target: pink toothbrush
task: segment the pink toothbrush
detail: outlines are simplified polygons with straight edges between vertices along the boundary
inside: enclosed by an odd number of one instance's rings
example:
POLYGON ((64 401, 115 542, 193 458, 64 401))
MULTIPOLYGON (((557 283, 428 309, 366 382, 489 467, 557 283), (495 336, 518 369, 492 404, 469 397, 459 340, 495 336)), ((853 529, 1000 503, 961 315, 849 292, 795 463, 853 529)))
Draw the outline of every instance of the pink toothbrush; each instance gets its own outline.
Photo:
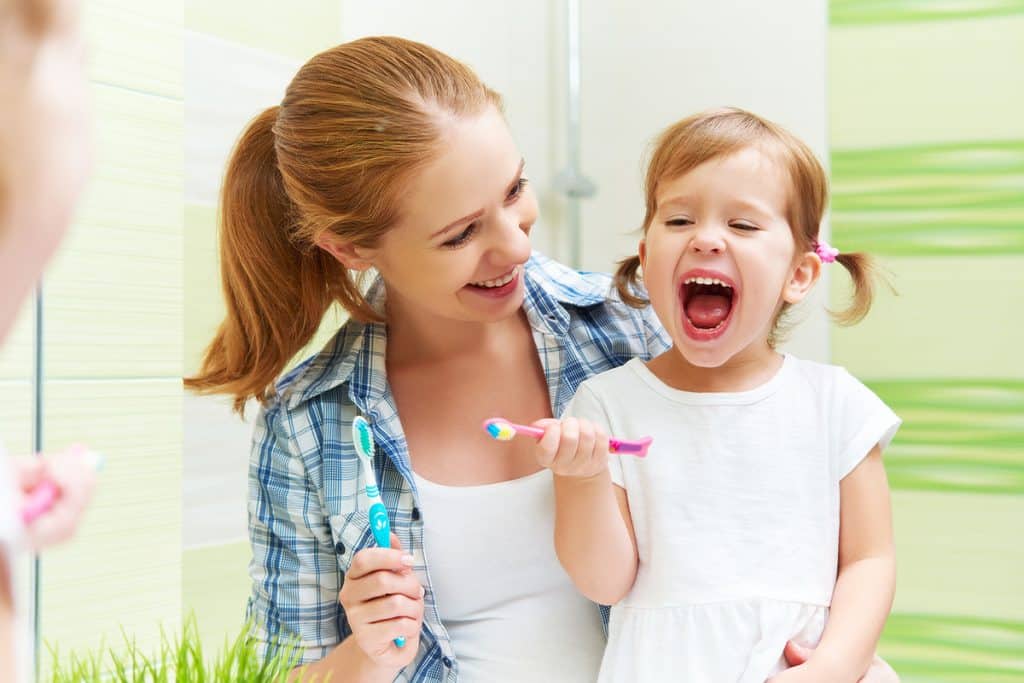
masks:
MULTIPOLYGON (((518 435, 528 436, 538 439, 544 435, 544 430, 524 425, 513 423, 503 418, 490 418, 483 423, 483 427, 492 438, 501 441, 508 441, 518 435)), ((609 453, 623 455, 628 454, 641 458, 646 457, 648 449, 653 439, 648 436, 635 441, 621 440, 613 438, 609 439, 609 453)))
MULTIPOLYGON (((58 486, 52 480, 43 480, 30 491, 21 509, 22 524, 28 525, 51 508, 59 496, 58 486)), ((93 469, 98 472, 102 468, 103 460, 102 456, 79 445, 73 445, 67 452, 76 453, 85 458, 93 469)))

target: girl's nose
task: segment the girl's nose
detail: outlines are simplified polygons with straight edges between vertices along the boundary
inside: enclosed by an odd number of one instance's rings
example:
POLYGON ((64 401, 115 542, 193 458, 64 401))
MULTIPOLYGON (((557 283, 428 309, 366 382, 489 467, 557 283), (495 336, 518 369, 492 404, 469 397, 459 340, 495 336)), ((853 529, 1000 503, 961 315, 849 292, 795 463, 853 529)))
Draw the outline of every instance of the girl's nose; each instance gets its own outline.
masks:
POLYGON ((695 253, 708 254, 718 254, 725 250, 725 242, 721 231, 714 227, 714 226, 700 226, 693 235, 690 247, 695 253))

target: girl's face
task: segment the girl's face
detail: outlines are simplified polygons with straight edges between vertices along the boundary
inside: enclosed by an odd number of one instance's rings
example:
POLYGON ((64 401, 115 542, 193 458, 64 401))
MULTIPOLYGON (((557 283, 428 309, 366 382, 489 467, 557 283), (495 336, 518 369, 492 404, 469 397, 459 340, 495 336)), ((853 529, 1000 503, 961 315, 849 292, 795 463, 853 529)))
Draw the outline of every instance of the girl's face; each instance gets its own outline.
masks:
POLYGON ((386 283, 388 295, 388 316, 434 317, 453 322, 490 322, 510 317, 521 307, 524 297, 523 266, 531 254, 529 232, 538 215, 537 202, 523 175, 523 160, 500 113, 493 106, 477 116, 449 118, 440 155, 416 173, 398 195, 401 207, 399 222, 381 238, 378 246, 371 249, 353 248, 360 265, 374 265, 386 283))
POLYGON ((716 368, 732 361, 743 362, 770 352, 768 337, 782 303, 798 303, 812 287, 821 268, 815 253, 795 253, 795 243, 785 213, 790 183, 785 171, 767 154, 750 146, 728 156, 709 160, 679 177, 659 182, 656 197, 656 212, 639 247, 644 279, 655 312, 672 337, 676 349, 690 365, 716 368))

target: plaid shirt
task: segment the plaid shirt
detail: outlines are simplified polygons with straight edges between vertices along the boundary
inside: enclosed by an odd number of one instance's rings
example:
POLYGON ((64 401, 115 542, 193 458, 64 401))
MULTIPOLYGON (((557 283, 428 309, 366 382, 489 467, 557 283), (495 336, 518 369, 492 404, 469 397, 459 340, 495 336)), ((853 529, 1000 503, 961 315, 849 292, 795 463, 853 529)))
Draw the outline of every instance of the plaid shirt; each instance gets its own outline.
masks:
MULTIPOLYGON (((364 492, 364 475, 351 442, 351 422, 359 413, 370 419, 377 448, 374 464, 383 501, 391 516, 391 527, 416 561, 414 569, 426 589, 424 622, 417 657, 395 680, 452 683, 458 680, 458 663, 436 605, 424 556, 423 531, 407 447, 385 373, 385 326, 348 321, 322 351, 281 379, 275 396, 261 409, 256 421, 249 478, 250 538, 254 556, 249 569, 253 582, 247 615, 255 622, 254 633, 265 651, 277 638, 300 637, 303 663, 319 660, 352 632, 337 597, 353 554, 372 543, 364 492)), ((525 310, 550 391, 552 414, 559 415, 583 379, 621 365, 633 357, 649 358, 668 348, 670 341, 650 309, 638 310, 621 303, 607 274, 579 273, 535 253, 524 267, 525 310)), ((378 307, 384 298, 379 280, 368 297, 378 307)))

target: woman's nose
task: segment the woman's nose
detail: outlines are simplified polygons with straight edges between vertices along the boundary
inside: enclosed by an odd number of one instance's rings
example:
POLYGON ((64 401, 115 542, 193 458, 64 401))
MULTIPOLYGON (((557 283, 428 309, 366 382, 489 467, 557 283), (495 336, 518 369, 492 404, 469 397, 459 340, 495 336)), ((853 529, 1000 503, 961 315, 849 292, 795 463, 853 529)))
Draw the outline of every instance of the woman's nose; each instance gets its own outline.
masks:
POLYGON ((533 221, 532 217, 522 215, 514 211, 503 212, 500 221, 500 230, 496 231, 496 241, 493 247, 501 256, 502 260, 506 260, 510 264, 518 264, 526 261, 529 257, 532 249, 529 234, 533 221))

